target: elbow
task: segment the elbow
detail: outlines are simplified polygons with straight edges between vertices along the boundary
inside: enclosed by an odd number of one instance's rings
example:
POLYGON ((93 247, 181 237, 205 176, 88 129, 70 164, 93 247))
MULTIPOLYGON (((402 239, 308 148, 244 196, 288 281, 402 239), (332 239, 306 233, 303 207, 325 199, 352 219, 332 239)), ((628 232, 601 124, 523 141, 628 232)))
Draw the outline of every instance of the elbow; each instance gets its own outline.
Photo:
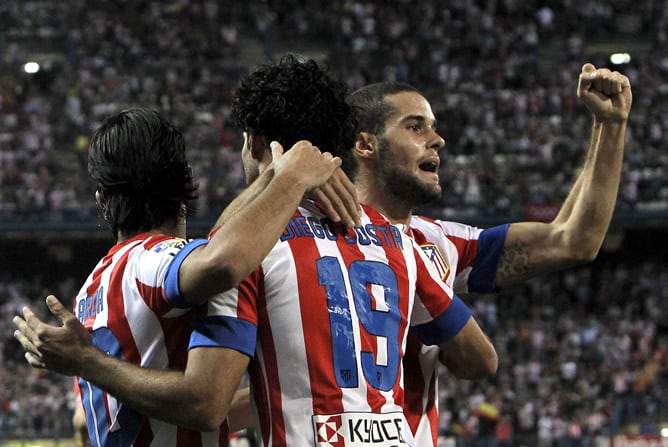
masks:
MULTIPOLYGON (((191 409, 190 418, 192 422, 189 425, 194 429, 204 432, 209 432, 218 430, 221 426, 227 417, 227 413, 226 409, 218 408, 210 402, 202 402, 192 407, 191 409)), ((213 398, 208 400, 213 401, 213 398)))
POLYGON ((544 271, 551 271, 584 264, 594 261, 597 257, 602 244, 602 239, 593 235, 589 235, 583 233, 576 236, 563 234, 558 238, 552 240, 546 243, 547 249, 537 257, 539 258, 538 264, 544 263, 547 267, 544 271))
POLYGON ((496 352, 492 347, 492 350, 482 357, 467 371, 465 372, 464 377, 459 377, 463 379, 474 380, 481 380, 495 375, 498 369, 499 360, 496 352))
POLYGON ((480 372, 482 378, 490 377, 496 374, 498 370, 499 361, 497 352, 492 348, 492 353, 489 354, 480 372))
POLYGON ((594 240, 591 238, 587 238, 587 239, 579 241, 571 246, 568 258, 570 262, 567 263, 570 265, 579 265, 589 263, 595 260, 598 255, 602 243, 594 240))
POLYGON ((575 231, 564 229, 561 236, 562 240, 561 245, 565 247, 566 253, 565 255, 571 265, 585 264, 595 260, 603 244, 608 229, 603 229, 597 227, 593 229, 581 228, 575 231))
POLYGON ((244 247, 236 247, 231 245, 225 255, 212 259, 207 263, 213 277, 217 278, 218 288, 222 291, 235 287, 255 269, 261 260, 256 264, 252 264, 243 254, 244 247))
POLYGON ((470 380, 481 380, 495 375, 498 369, 499 362, 498 355, 492 344, 490 342, 484 349, 478 350, 476 355, 472 353, 458 358, 446 355, 441 350, 440 362, 444 364, 453 375, 459 379, 470 380))

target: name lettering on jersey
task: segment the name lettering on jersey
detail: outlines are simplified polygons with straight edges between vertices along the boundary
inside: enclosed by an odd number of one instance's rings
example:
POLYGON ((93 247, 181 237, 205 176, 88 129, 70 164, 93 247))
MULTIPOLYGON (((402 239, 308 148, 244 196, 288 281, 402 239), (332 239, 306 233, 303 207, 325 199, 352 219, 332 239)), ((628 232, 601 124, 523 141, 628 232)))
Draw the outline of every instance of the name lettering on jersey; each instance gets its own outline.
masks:
POLYGON ((398 412, 383 414, 353 412, 333 415, 313 415, 312 419, 314 430, 316 447, 358 447, 369 446, 388 447, 407 446, 411 445, 404 436, 404 427, 407 427, 403 414, 398 412))
POLYGON ((88 296, 84 299, 79 300, 77 304, 77 312, 76 310, 77 317, 82 324, 88 319, 94 317, 104 310, 103 291, 103 287, 98 288, 93 296, 88 296))
POLYGON ((400 229, 393 225, 381 225, 367 224, 359 227, 349 228, 343 225, 334 225, 328 218, 321 218, 297 216, 292 218, 281 236, 280 240, 284 241, 303 237, 325 239, 336 241, 341 238, 346 242, 350 244, 370 245, 383 246, 391 248, 403 248, 403 242, 400 229))
POLYGON ((436 268, 441 279, 443 282, 447 278, 450 272, 450 268, 448 264, 437 246, 433 244, 425 244, 420 246, 427 258, 431 261, 432 265, 436 268))

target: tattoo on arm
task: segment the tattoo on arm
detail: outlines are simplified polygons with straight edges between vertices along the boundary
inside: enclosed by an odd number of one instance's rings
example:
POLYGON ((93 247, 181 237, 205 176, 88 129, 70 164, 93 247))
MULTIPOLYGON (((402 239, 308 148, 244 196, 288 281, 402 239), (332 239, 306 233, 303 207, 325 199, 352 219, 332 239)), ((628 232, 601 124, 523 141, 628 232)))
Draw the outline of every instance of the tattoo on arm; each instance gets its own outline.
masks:
POLYGON ((498 285, 505 285, 514 284, 530 277, 531 272, 529 262, 529 255, 527 249, 527 243, 519 242, 505 247, 499 264, 496 281, 498 285))

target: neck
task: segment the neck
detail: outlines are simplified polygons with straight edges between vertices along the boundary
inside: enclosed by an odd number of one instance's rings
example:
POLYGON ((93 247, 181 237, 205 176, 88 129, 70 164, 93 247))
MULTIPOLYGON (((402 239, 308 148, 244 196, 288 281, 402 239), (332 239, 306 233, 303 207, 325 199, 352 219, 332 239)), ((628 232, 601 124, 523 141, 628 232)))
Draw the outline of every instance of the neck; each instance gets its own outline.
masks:
POLYGON ((120 230, 117 233, 117 243, 121 243, 133 238, 139 234, 148 234, 155 235, 159 234, 183 238, 186 238, 186 221, 179 219, 178 221, 171 223, 166 223, 160 226, 147 231, 131 233, 127 233, 120 230))
POLYGON ((366 184, 363 182, 356 182, 355 185, 357 189, 360 202, 372 207, 382 214, 394 224, 402 224, 409 225, 412 215, 412 207, 405 202, 389 194, 386 188, 379 185, 366 184))

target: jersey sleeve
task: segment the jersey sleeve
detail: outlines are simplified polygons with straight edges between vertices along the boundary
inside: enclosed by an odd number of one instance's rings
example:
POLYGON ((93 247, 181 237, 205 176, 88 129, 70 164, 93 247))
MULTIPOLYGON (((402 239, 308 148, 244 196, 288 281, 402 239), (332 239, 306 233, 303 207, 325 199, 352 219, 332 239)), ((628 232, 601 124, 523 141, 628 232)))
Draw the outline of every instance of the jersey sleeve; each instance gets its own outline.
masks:
POLYGON ((164 281, 164 287, 167 300, 175 307, 183 308, 192 307, 182 298, 179 283, 179 273, 180 267, 188 255, 195 249, 208 243, 208 240, 204 239, 195 239, 183 245, 178 251, 174 252, 173 259, 169 264, 164 281))
POLYGON ((464 327, 471 316, 471 310, 453 292, 450 286, 440 280, 438 274, 419 248, 415 250, 417 271, 416 294, 411 321, 411 329, 425 345, 433 345, 445 342, 455 337, 464 327))
POLYGON ((472 293, 496 293, 498 290, 495 285, 495 280, 504 245, 509 224, 505 224, 484 230, 480 235, 478 242, 478 248, 473 265, 468 277, 468 290, 472 293))
POLYGON ((233 349, 252 357, 255 351, 257 336, 258 313, 257 308, 258 287, 255 281, 261 273, 256 271, 240 283, 238 288, 221 293, 210 299, 207 306, 207 315, 196 320, 194 324, 189 345, 189 349, 200 347, 216 347, 233 349))

